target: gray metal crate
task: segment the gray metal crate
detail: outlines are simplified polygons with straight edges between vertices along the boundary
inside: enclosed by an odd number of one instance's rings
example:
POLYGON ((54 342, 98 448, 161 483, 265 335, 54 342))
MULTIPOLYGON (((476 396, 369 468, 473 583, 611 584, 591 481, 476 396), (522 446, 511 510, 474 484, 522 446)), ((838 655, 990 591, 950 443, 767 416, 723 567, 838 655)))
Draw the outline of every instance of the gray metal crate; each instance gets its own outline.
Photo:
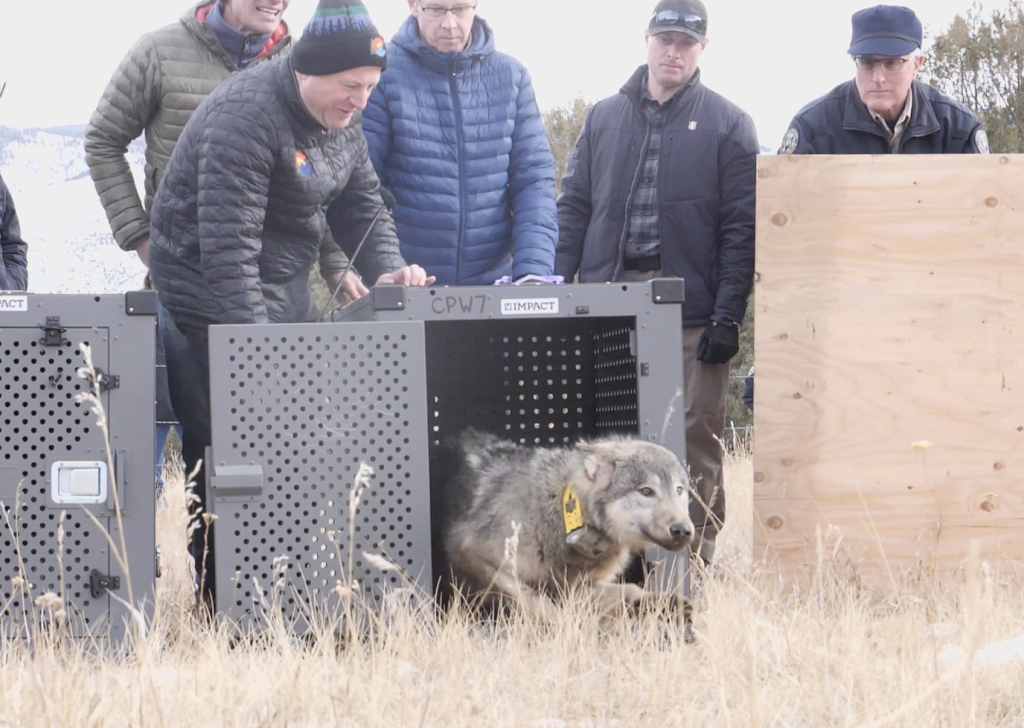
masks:
POLYGON ((12 524, 0 523, 0 600, 2 629, 15 632, 29 606, 12 580, 23 576, 32 586, 32 599, 49 591, 65 597, 71 632, 121 639, 128 610, 110 594, 128 600, 128 580, 111 554, 104 528, 120 544, 111 475, 116 478, 133 593, 137 605, 152 608, 156 562, 154 516, 155 293, 133 292, 120 296, 0 294, 0 508, 12 524), (82 344, 88 344, 105 386, 102 397, 111 436, 113 473, 107 472, 107 451, 98 423, 88 404, 76 402, 76 395, 92 387, 76 373, 83 365, 82 344), (85 512, 99 520, 99 528, 85 512))
MULTIPOLYGON (((429 410, 431 489, 435 497, 443 483, 445 467, 439 452, 443 440, 472 425, 523 444, 564 445, 585 437, 625 434, 665 445, 685 462, 685 409, 683 396, 682 311, 684 292, 682 279, 658 279, 644 283, 403 289, 399 287, 375 287, 368 296, 335 312, 334 321, 391 322, 422 321, 425 333, 426 392, 429 410)), ((688 593, 688 559, 654 548, 646 556, 661 588, 679 587, 688 593)), ((445 568, 436 549, 433 563, 437 575, 445 568)))
MULTIPOLYGON (((336 583, 346 574, 351 547, 354 575, 379 602, 386 586, 400 586, 399 575, 379 572, 362 554, 388 555, 427 590, 444 568, 431 547, 431 496, 444 486, 438 454, 442 440, 471 425, 529 444, 568 444, 579 438, 622 432, 664 444, 685 460, 682 372, 681 279, 667 279, 650 283, 517 288, 407 289, 389 286, 375 288, 369 296, 336 312, 334 323, 212 326, 210 332, 212 445, 208 472, 210 509, 216 516, 217 609, 246 626, 270 603, 301 626, 307 607, 331 610, 337 605, 336 583), (349 531, 349 493, 361 462, 377 472, 358 504, 353 531, 349 531), (271 601, 280 557, 287 557, 285 586, 277 603, 271 601)), ((685 582, 688 560, 653 551, 648 556, 666 582, 685 582)))

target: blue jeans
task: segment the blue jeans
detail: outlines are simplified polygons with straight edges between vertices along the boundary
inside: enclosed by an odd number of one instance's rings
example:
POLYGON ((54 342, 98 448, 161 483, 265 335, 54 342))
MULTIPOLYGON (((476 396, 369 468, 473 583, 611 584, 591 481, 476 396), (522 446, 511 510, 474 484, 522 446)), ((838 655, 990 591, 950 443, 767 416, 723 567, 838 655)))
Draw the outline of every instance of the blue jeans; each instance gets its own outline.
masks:
MULTIPOLYGON (((158 319, 165 352, 169 393, 172 406, 181 428, 182 455, 186 480, 199 461, 205 458, 205 450, 211 443, 208 341, 205 330, 190 331, 192 341, 181 331, 161 303, 158 309, 158 319)), ((209 545, 205 566, 206 574, 203 599, 214 605, 215 572, 212 556, 214 545, 211 531, 207 545, 205 523, 200 518, 188 548, 197 565, 197 575, 203 567, 204 546, 209 545)), ((205 507, 206 499, 205 467, 196 472, 194 492, 200 502, 190 504, 190 517, 205 507)))

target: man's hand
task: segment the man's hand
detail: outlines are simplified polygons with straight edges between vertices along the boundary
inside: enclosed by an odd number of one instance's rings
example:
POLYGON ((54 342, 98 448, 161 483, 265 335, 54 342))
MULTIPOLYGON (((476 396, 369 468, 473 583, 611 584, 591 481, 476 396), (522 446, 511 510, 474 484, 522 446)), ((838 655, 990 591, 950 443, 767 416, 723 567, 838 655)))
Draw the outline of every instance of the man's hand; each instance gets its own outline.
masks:
POLYGON ((410 265, 399 269, 391 273, 383 274, 376 280, 376 285, 387 284, 403 285, 409 287, 423 287, 428 286, 435 282, 436 277, 427 275, 424 269, 417 265, 410 265))
POLYGON ((699 341, 697 351, 697 360, 707 364, 720 364, 728 362, 739 350, 739 329, 737 325, 725 324, 712 321, 705 329, 699 341))
POLYGON ((368 293, 368 290, 359 277, 354 271, 350 270, 345 273, 344 281, 339 289, 338 286, 341 279, 342 271, 337 271, 326 274, 325 279, 331 291, 338 289, 336 300, 340 305, 344 305, 350 301, 355 301, 368 293))
MULTIPOLYGON (((336 298, 341 306, 346 303, 345 297, 352 301, 358 300, 370 291, 363 283, 360 277, 350 270, 346 272, 341 287, 336 298)), ((337 287, 337 279, 335 278, 333 285, 337 287)))
POLYGON ((135 249, 135 251, 143 264, 148 268, 149 266, 149 239, 147 238, 142 241, 135 249))

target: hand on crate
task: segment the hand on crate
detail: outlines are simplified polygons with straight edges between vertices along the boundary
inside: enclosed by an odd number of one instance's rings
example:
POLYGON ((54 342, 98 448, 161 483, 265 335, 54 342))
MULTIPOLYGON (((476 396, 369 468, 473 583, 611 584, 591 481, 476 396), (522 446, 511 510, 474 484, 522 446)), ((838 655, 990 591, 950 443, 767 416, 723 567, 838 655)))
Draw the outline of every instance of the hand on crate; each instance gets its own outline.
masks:
POLYGON ((353 271, 349 271, 345 274, 342 286, 337 297, 338 303, 345 306, 346 299, 354 301, 367 294, 369 291, 360 278, 353 271))
POLYGON ((421 267, 414 264, 399 269, 391 273, 383 274, 376 280, 376 285, 387 284, 403 285, 410 287, 423 287, 428 286, 435 282, 436 276, 428 276, 425 270, 421 267))

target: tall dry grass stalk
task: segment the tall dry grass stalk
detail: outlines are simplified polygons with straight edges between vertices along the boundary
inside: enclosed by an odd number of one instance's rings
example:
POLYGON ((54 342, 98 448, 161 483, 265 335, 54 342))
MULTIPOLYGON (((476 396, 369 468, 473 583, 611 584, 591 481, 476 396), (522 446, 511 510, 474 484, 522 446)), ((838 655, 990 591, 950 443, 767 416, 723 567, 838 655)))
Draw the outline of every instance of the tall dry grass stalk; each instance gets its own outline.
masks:
MULTIPOLYGON (((185 494, 179 462, 170 464, 157 523, 165 573, 158 583, 154 623, 130 654, 98 654, 81 644, 52 641, 42 650, 8 642, 0 653, 0 726, 401 726, 579 728, 586 726, 1024 726, 1024 667, 1019 661, 998 664, 973 658, 979 646, 1024 633, 1024 603, 1019 584, 1001 583, 973 556, 962 584, 938 593, 897 585, 876 593, 867 588, 846 568, 833 568, 834 553, 824 552, 820 576, 804 591, 788 590, 751 562, 752 470, 749 455, 729 455, 726 487, 730 515, 720 538, 716 570, 698 578, 694 620, 696 644, 685 644, 679 629, 654 620, 626 620, 602 631, 594 614, 576 601, 563 607, 563 620, 544 630, 516 618, 481 624, 458 606, 439 622, 397 600, 377 627, 353 639, 325 624, 314 627, 320 639, 306 642, 282 638, 236 642, 225 627, 196 622, 185 607, 192 603, 192 568, 185 547, 185 494)), ((45 604, 36 613, 45 620, 45 604)))

